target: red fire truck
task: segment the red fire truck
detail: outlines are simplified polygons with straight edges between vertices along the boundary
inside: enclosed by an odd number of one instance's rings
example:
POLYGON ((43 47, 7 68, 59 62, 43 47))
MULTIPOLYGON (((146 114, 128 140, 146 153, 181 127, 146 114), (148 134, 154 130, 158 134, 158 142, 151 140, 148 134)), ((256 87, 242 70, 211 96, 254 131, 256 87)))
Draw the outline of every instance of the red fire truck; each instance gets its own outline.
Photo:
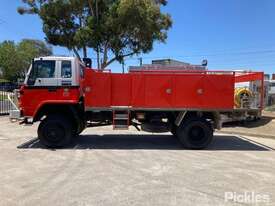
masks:
POLYGON ((263 105, 263 72, 255 72, 213 71, 202 70, 186 71, 171 68, 167 70, 153 70, 137 69, 124 74, 102 71, 90 68, 90 61, 83 62, 73 57, 41 57, 33 60, 24 83, 19 92, 19 111, 24 123, 29 124, 39 121, 38 136, 41 142, 48 147, 62 147, 70 143, 73 138, 78 135, 87 127, 107 125, 113 125, 113 129, 128 129, 130 125, 135 127, 139 130, 155 133, 166 132, 171 132, 173 136, 177 137, 185 148, 194 149, 201 149, 207 147, 213 139, 213 130, 221 128, 222 115, 250 115, 259 118, 263 105), (234 90, 237 84, 244 82, 256 82, 250 99, 240 97, 238 107, 234 104, 235 99, 234 90))

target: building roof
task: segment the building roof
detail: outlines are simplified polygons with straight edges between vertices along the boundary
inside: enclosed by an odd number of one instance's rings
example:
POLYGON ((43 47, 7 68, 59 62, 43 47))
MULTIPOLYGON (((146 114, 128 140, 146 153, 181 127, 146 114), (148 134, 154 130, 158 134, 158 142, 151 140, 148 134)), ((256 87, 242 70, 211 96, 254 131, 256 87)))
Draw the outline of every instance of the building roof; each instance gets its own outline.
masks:
POLYGON ((177 60, 169 59, 161 59, 159 60, 154 60, 153 59, 152 64, 146 64, 139 66, 130 66, 129 69, 130 73, 131 71, 144 70, 206 70, 206 66, 198 65, 193 65, 189 63, 183 62, 177 60))

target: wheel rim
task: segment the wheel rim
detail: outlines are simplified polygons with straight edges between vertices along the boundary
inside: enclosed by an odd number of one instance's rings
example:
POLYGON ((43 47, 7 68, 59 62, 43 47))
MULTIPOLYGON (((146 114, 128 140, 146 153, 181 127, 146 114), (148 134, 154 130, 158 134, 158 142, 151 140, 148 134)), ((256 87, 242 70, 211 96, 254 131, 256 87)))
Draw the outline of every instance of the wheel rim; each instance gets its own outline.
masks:
POLYGON ((205 131, 204 128, 203 128, 199 126, 193 126, 189 129, 188 136, 189 138, 191 143, 194 144, 199 145, 197 144, 202 144, 207 140, 207 136, 205 131))
POLYGON ((55 124, 51 124, 47 126, 43 131, 43 135, 47 140, 48 141, 56 143, 62 140, 65 136, 65 130, 61 125, 55 124))

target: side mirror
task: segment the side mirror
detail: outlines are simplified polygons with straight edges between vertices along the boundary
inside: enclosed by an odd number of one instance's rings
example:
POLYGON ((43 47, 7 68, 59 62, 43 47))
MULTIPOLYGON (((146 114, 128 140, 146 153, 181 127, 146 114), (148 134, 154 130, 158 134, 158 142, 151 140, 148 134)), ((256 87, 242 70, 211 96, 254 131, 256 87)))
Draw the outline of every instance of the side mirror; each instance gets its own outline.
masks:
POLYGON ((206 59, 202 61, 202 66, 205 66, 205 68, 208 64, 208 59, 207 61, 206 59))
POLYGON ((83 58, 83 63, 84 61, 85 66, 91 68, 92 64, 92 60, 89 58, 83 58))

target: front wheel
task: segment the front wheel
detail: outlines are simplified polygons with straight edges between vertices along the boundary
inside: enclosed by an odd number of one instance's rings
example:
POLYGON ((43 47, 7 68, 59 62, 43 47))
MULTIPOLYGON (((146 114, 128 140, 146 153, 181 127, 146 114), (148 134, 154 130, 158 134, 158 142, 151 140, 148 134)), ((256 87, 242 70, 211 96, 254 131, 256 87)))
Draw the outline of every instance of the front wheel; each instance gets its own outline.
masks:
POLYGON ((212 141, 213 139, 213 129, 210 123, 204 119, 200 118, 192 118, 184 122, 182 122, 182 124, 177 130, 177 134, 178 138, 184 147, 188 149, 203 149, 207 147, 212 141))
POLYGON ((73 132, 72 129, 72 124, 70 120, 62 115, 50 115, 43 120, 42 120, 38 128, 38 136, 40 140, 41 143, 46 146, 52 148, 56 148, 65 146, 71 142, 73 132))
POLYGON ((173 137, 177 138, 177 126, 173 124, 173 125, 170 126, 170 132, 172 133, 173 137))

